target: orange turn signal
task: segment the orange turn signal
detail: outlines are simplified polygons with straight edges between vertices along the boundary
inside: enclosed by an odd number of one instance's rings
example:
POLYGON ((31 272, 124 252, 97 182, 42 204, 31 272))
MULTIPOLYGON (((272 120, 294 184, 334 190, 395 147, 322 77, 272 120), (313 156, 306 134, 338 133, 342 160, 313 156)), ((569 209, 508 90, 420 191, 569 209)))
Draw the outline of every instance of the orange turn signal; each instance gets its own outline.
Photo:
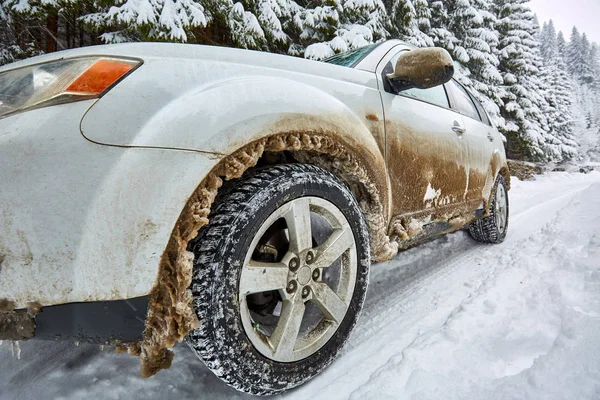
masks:
POLYGON ((100 59, 88 68, 68 86, 65 92, 82 95, 98 95, 102 93, 132 69, 134 68, 134 65, 123 61, 108 59, 100 59))

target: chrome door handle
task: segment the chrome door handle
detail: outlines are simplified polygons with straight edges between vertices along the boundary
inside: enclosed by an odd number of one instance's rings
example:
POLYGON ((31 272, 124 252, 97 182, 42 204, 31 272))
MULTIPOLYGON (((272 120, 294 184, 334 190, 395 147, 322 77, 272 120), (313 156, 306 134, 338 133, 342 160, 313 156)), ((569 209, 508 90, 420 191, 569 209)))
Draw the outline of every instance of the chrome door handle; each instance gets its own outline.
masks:
POLYGON ((465 133, 466 131, 466 129, 461 126, 457 121, 454 121, 452 128, 452 129, 456 134, 461 135, 465 133))
POLYGON ((487 137, 490 141, 491 142, 495 141, 494 140, 494 137, 491 132, 488 132, 487 137))

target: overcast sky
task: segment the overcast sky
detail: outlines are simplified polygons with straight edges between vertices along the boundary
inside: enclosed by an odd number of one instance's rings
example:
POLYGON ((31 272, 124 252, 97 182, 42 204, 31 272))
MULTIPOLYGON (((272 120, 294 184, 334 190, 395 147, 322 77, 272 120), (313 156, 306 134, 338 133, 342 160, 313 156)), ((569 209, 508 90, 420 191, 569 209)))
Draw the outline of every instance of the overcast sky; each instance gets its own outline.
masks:
POLYGON ((531 0, 530 6, 537 15, 542 26, 544 21, 553 20, 557 30, 562 30, 568 41, 573 26, 577 26, 580 32, 585 32, 591 40, 600 43, 600 0, 531 0))

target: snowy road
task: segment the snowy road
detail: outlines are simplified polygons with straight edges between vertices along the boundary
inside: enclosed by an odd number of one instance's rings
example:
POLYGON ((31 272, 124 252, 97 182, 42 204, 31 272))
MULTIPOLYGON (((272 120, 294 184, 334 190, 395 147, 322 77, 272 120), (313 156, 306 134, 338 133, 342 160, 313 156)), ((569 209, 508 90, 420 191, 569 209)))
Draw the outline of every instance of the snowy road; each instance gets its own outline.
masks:
MULTIPOLYGON (((373 267, 367 303, 356 330, 342 356, 327 370, 311 382, 283 397, 294 399, 464 399, 600 399, 600 172, 588 174, 557 173, 542 177, 533 182, 513 182, 511 220, 506 243, 495 246, 477 244, 461 231, 398 255, 393 261, 373 267)), ((212 399, 244 397, 224 385, 208 371, 184 345, 178 346, 173 367, 146 381, 137 377, 137 359, 92 346, 41 342, 21 343, 21 360, 13 359, 7 342, 0 346, 0 399, 69 398, 201 398, 212 399)))

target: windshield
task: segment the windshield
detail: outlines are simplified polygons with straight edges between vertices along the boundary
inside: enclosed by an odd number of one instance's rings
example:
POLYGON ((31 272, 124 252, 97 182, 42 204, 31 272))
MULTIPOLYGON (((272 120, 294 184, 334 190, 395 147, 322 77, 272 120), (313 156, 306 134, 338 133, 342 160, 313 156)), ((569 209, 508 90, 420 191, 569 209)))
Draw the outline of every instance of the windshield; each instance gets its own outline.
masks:
POLYGON ((322 61, 329 63, 342 66, 352 67, 364 58, 371 51, 379 45, 376 44, 372 44, 363 47, 342 53, 335 55, 322 61))

